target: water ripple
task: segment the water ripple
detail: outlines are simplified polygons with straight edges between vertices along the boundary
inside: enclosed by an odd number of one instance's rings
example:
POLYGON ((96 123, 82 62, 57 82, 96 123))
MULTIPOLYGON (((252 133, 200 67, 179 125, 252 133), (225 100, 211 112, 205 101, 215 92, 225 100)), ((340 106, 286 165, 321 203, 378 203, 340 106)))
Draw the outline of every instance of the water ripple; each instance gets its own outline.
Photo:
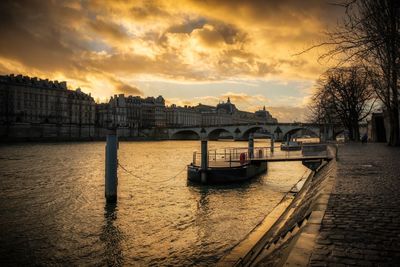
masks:
MULTIPOLYGON (((207 266, 214 263, 227 251, 248 234, 280 200, 305 171, 301 163, 278 163, 270 164, 268 173, 250 182, 238 185, 214 186, 199 186, 186 183, 186 172, 181 169, 192 159, 192 150, 199 150, 199 143, 194 141, 170 141, 166 142, 120 142, 119 163, 132 173, 119 169, 118 205, 106 205, 104 198, 104 143, 24 144, 0 147, 1 151, 0 186, 2 190, 0 197, 0 261, 6 265, 78 265, 97 266, 101 265, 170 266, 185 266, 190 265, 207 266)), ((246 142, 210 142, 210 149, 224 146, 246 146, 246 142)))

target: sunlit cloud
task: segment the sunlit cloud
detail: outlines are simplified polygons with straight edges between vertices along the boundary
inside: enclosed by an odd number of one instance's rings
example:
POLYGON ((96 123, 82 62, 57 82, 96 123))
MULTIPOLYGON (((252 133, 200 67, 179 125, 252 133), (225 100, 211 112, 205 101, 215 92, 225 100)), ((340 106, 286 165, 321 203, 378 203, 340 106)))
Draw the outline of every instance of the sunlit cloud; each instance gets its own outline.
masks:
MULTIPOLYGON (((272 80, 287 83, 291 81, 304 81, 307 85, 327 68, 316 61, 321 51, 316 50, 299 56, 294 55, 320 40, 325 29, 334 25, 341 11, 338 7, 321 0, 301 1, 292 0, 274 1, 197 1, 185 0, 178 3, 165 0, 141 1, 110 1, 96 0, 80 1, 46 0, 18 1, 4 0, 0 4, 0 72, 4 74, 19 73, 67 81, 74 88, 79 87, 97 97, 103 99, 118 93, 141 95, 156 93, 138 85, 145 78, 150 85, 155 82, 200 84, 203 96, 199 96, 195 88, 191 94, 193 98, 189 99, 185 96, 176 96, 172 87, 161 92, 168 99, 174 99, 177 103, 196 102, 207 93, 214 104, 231 92, 230 85, 234 81, 257 86, 264 81, 272 80), (223 83, 226 88, 224 94, 214 92, 207 86, 211 83, 223 83)), ((265 88, 264 92, 253 95, 243 90, 239 95, 231 94, 237 105, 252 111, 270 98, 272 88, 265 88)), ((271 106, 302 107, 306 102, 306 96, 293 95, 292 100, 285 96, 280 101, 270 101, 271 106)), ((306 85, 302 90, 307 94, 309 90, 306 85)))

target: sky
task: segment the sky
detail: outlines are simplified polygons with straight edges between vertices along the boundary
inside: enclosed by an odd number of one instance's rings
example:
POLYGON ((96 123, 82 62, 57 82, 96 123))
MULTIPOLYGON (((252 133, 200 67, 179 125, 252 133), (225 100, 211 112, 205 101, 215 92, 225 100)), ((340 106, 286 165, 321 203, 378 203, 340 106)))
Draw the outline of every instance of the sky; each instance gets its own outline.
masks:
POLYGON ((334 27, 343 15, 343 9, 327 0, 282 0, 276 1, 260 0, 250 1, 228 0, 152 0, 148 1, 96 0, 1 0, 0 5, 0 74, 19 74, 68 82, 70 89, 81 88, 84 92, 89 93, 98 101, 105 101, 114 94, 137 95, 145 97, 163 95, 167 104, 188 105, 207 104, 214 105, 229 98, 241 110, 256 111, 265 105, 272 115, 282 122, 305 121, 308 102, 316 79, 326 70, 331 62, 319 62, 318 58, 326 48, 315 49, 308 53, 298 54, 311 46, 322 42, 326 31, 334 27))

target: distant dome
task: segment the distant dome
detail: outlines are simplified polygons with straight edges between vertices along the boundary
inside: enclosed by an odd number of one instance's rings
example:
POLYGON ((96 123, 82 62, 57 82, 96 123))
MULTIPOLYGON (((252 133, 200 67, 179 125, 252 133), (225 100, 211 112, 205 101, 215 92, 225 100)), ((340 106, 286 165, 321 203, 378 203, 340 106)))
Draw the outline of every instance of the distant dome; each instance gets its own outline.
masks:
POLYGON ((232 114, 233 113, 238 110, 237 109, 236 106, 230 102, 230 99, 229 96, 226 103, 223 102, 217 105, 217 110, 224 110, 228 113, 232 114))

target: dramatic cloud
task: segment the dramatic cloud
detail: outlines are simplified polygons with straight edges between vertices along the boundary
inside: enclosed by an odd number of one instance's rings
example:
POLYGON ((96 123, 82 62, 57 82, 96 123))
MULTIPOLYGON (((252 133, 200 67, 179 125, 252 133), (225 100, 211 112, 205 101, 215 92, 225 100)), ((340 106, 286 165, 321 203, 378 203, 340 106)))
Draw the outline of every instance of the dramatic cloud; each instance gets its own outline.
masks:
POLYGON ((268 109, 273 116, 274 116, 279 120, 277 121, 286 122, 292 122, 296 121, 299 122, 303 122, 307 120, 307 108, 305 107, 301 107, 281 106, 275 106, 273 107, 268 107, 268 109))
MULTIPOLYGON (((226 92, 230 92, 229 81, 235 79, 245 80, 249 82, 263 80, 314 80, 325 68, 317 63, 318 51, 298 56, 292 56, 319 41, 325 28, 334 25, 342 11, 336 6, 320 0, 301 1, 293 0, 269 1, 209 0, 205 1, 183 0, 178 3, 165 0, 139 1, 70 0, 2 0, 0 4, 0 73, 20 73, 67 81, 73 86, 80 87, 96 97, 104 98, 112 93, 138 94, 143 95, 160 94, 183 103, 185 98, 173 97, 173 92, 154 88, 154 82, 176 83, 191 82, 200 84, 206 82, 226 83, 226 92), (137 88, 136 81, 148 79, 148 87, 137 88)), ((215 98, 220 98, 205 86, 197 89, 215 98)), ((265 87, 265 93, 259 94, 269 100, 269 89, 265 87)), ((193 88, 192 96, 196 97, 197 93, 193 88)), ((292 106, 300 106, 300 100, 292 106)), ((238 97, 237 101, 246 102, 238 97)), ((244 91, 239 94, 249 95, 244 91)), ((247 109, 254 109, 248 104, 247 109)))
POLYGON ((118 80, 112 80, 113 83, 115 87, 118 92, 118 93, 122 93, 128 95, 143 95, 142 91, 138 89, 139 88, 127 84, 118 80))

